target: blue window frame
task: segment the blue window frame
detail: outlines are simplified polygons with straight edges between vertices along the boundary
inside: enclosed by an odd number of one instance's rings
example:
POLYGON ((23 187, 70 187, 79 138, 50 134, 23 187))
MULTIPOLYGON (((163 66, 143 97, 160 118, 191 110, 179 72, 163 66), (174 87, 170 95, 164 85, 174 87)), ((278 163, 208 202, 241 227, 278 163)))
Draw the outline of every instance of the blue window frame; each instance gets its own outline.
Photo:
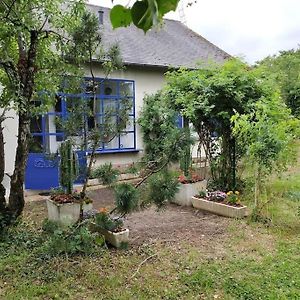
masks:
MULTIPOLYGON (((126 127, 119 135, 105 141, 101 142, 97 151, 101 153, 110 152, 124 152, 136 150, 136 136, 135 113, 135 90, 134 81, 130 80, 112 79, 106 79, 96 78, 97 85, 95 97, 96 97, 95 113, 94 115, 99 125, 102 124, 105 116, 109 115, 112 123, 117 121, 117 111, 121 106, 124 100, 132 102, 131 109, 128 113, 129 121, 126 127)), ((56 121, 57 117, 65 120, 68 116, 71 106, 76 106, 78 102, 84 100, 87 105, 95 105, 92 101, 94 96, 90 91, 91 78, 85 78, 84 91, 80 94, 74 94, 58 93, 56 99, 56 105, 48 113, 32 118, 31 124, 32 144, 31 142, 30 152, 43 152, 56 153, 60 143, 64 138, 64 133, 56 121)), ((92 129, 94 122, 94 117, 88 117, 83 115, 87 128, 92 129)))

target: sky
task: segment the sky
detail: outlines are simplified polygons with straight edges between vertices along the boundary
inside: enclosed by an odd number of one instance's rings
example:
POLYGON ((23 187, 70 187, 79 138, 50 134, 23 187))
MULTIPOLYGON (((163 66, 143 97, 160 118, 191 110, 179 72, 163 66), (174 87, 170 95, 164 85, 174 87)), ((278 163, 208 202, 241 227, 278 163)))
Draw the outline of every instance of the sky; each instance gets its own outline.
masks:
MULTIPOLYGON (((246 61, 251 64, 269 55, 277 54, 280 50, 296 49, 300 44, 300 0, 199 0, 191 6, 185 5, 192 0, 181 0, 179 6, 183 8, 184 13, 187 26, 225 51, 232 55, 241 57, 246 61)), ((89 3, 107 7, 112 7, 112 0, 90 0, 89 3)), ((170 13, 165 17, 183 21, 178 10, 174 13, 170 13)), ((114 4, 121 4, 126 5, 134 2, 132 0, 114 0, 114 4)))

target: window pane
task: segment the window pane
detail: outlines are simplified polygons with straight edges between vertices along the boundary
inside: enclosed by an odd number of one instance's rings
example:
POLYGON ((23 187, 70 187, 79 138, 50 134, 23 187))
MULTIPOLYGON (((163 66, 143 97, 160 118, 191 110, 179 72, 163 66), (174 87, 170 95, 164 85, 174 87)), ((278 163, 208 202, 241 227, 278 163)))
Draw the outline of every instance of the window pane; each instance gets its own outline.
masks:
POLYGON ((88 79, 90 80, 86 80, 85 87, 85 93, 88 95, 93 95, 95 93, 96 94, 100 94, 100 82, 95 80, 94 83, 92 79, 88 79), (94 92, 93 91, 94 89, 94 92))
POLYGON ((30 132, 33 133, 41 133, 42 131, 42 117, 40 114, 39 116, 35 116, 31 118, 30 127, 30 132))
POLYGON ((134 148, 134 133, 126 133, 128 134, 124 134, 120 136, 120 149, 127 148, 134 148))
POLYGON ((133 98, 128 98, 124 99, 119 99, 119 104, 120 110, 122 110, 124 106, 124 109, 128 109, 128 114, 134 114, 134 105, 133 105, 134 103, 133 98))
POLYGON ((133 97, 133 82, 131 82, 121 81, 120 84, 120 96, 125 97, 133 97))
POLYGON ((105 80, 103 83, 103 95, 108 96, 116 96, 117 94, 117 90, 118 82, 116 81, 109 80, 105 80))
POLYGON ((105 114, 116 114, 118 103, 118 101, 114 99, 104 99, 102 100, 103 102, 103 111, 100 113, 105 114))
POLYGON ((128 121, 126 125, 126 128, 122 131, 134 131, 134 117, 129 117, 128 121))
POLYGON ((118 149, 119 147, 119 139, 118 137, 114 137, 112 140, 107 143, 104 143, 104 148, 105 150, 112 149, 118 149))
POLYGON ((29 141, 29 152, 34 153, 39 153, 43 152, 43 141, 42 136, 32 136, 29 141))
POLYGON ((56 103, 55 101, 55 112, 62 112, 62 97, 60 96, 56 96, 55 99, 56 103))

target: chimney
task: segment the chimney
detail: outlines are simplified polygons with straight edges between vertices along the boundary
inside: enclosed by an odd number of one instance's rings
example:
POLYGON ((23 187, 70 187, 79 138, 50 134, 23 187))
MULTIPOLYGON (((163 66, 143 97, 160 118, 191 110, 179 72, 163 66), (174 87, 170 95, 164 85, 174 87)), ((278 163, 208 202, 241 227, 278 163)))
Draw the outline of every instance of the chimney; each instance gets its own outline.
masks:
POLYGON ((99 24, 102 25, 103 25, 103 17, 104 11, 100 10, 98 12, 99 24))

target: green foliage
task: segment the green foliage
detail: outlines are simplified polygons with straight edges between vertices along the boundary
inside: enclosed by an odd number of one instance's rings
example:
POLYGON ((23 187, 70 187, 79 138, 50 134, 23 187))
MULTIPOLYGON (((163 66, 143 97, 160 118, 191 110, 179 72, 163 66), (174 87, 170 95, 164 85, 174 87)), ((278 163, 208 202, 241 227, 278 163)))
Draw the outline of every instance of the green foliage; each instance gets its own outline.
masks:
POLYGON ((75 152, 74 153, 72 146, 72 142, 69 140, 65 140, 67 141, 62 142, 60 146, 60 156, 61 156, 59 169, 60 167, 60 181, 61 185, 65 190, 67 194, 71 194, 73 191, 73 183, 76 178, 77 178, 78 174, 79 165, 75 152))
POLYGON ((97 178, 101 180, 103 184, 109 185, 110 184, 111 184, 117 180, 117 176, 119 175, 119 171, 118 170, 113 168, 112 163, 106 163, 92 170, 91 178, 97 178))
POLYGON ((166 204, 171 200, 172 200, 179 189, 180 184, 179 183, 177 175, 172 172, 167 170, 164 170, 160 172, 159 173, 152 176, 149 181, 149 192, 148 196, 151 201, 152 202, 159 208, 163 207, 166 204))
POLYGON ((279 87, 282 96, 287 106, 290 108, 293 115, 299 118, 300 116, 300 48, 295 50, 281 51, 278 55, 270 56, 257 63, 257 67, 261 70, 264 77, 273 82, 274 86, 279 87))
POLYGON ((128 26, 132 23, 137 27, 141 29, 146 33, 153 25, 157 25, 160 21, 161 22, 164 15, 172 10, 175 11, 178 4, 179 0, 138 0, 130 7, 125 7, 121 5, 115 5, 112 9, 110 14, 110 18, 113 28, 124 27, 128 26))
POLYGON ((256 190, 255 198, 262 196, 263 188, 263 184, 267 177, 275 171, 281 173, 291 163, 295 161, 296 157, 296 140, 300 135, 300 121, 292 116, 291 117, 290 111, 283 102, 279 96, 275 94, 272 98, 263 98, 253 106, 253 111, 247 114, 236 114, 232 119, 234 126, 233 132, 239 142, 245 150, 245 164, 248 168, 249 172, 254 179, 256 190))
POLYGON ((141 127, 143 134, 143 140, 145 147, 145 157, 147 161, 154 162, 169 160, 170 161, 178 161, 184 151, 192 144, 192 140, 188 131, 176 127, 175 121, 178 115, 175 110, 170 109, 167 105, 163 92, 159 92, 154 95, 144 97, 144 104, 138 122, 141 127))
POLYGON ((125 215, 130 213, 134 211, 137 207, 139 198, 138 191, 133 185, 126 183, 122 183, 115 186, 115 201, 116 211, 122 215, 125 215))
POLYGON ((138 173, 140 169, 140 165, 138 163, 134 163, 134 162, 128 166, 123 172, 123 173, 127 174, 125 173, 132 174, 138 174, 138 173))
POLYGON ((123 222, 121 219, 117 218, 113 219, 108 213, 104 212, 99 212, 101 213, 96 214, 95 219, 96 228, 98 227, 109 231, 114 232, 118 230, 122 229, 123 223, 123 222))
POLYGON ((92 233, 86 226, 73 227, 67 229, 67 230, 59 228, 55 229, 48 224, 46 228, 48 230, 54 230, 45 243, 43 247, 44 255, 56 256, 59 255, 76 255, 80 254, 87 255, 95 253, 99 247, 104 245, 104 241, 103 237, 96 233, 92 233))
POLYGON ((259 79, 259 78, 247 65, 236 59, 232 59, 221 65, 214 65, 193 71, 182 69, 172 72, 167 73, 168 84, 165 90, 166 96, 171 106, 178 111, 186 118, 192 122, 203 146, 211 168, 210 172, 214 181, 217 182, 222 190, 226 190, 235 189, 236 183, 235 175, 237 162, 243 152, 242 148, 238 146, 232 134, 231 117, 236 113, 245 113, 250 111, 254 103, 258 101, 261 97, 269 95, 270 91, 259 79), (217 135, 218 139, 214 140, 211 135, 217 135))

